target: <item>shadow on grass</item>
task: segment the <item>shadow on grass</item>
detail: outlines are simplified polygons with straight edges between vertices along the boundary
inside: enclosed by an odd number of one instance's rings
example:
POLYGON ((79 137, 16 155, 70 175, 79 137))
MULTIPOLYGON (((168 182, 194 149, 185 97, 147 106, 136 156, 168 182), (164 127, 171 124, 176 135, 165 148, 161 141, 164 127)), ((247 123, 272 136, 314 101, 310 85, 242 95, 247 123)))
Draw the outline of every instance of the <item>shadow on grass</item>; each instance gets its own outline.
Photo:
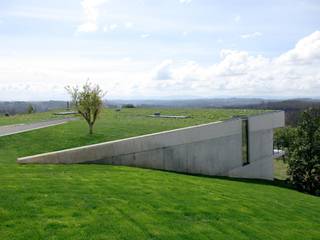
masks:
MULTIPOLYGON (((297 190, 295 186, 291 184, 286 180, 275 179, 273 180, 254 179, 246 178, 239 178, 223 176, 212 176, 199 174, 183 173, 179 172, 175 172, 173 173, 184 175, 200 177, 205 178, 217 179, 231 181, 247 183, 253 184, 252 183, 256 184, 273 186, 290 189, 297 190)), ((173 172, 171 171, 159 170, 161 171, 168 172, 173 172)))
POLYGON ((251 183, 263 185, 275 186, 290 189, 297 190, 295 187, 286 180, 276 179, 276 178, 273 180, 252 179, 242 178, 222 177, 218 176, 213 176, 213 178, 226 180, 233 181, 248 183, 251 183))

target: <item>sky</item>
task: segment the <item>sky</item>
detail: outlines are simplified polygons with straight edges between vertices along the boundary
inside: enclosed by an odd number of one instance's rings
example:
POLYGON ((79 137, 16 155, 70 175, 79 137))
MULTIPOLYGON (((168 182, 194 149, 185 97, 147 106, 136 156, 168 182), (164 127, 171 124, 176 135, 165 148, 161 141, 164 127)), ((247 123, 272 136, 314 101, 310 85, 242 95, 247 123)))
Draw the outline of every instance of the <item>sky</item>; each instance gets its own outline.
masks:
POLYGON ((248 97, 281 98, 308 97, 320 98, 320 0, 270 0, 266 1, 246 0, 90 0, 0 0, 0 101, 9 100, 65 100, 69 98, 64 86, 80 86, 88 80, 94 84, 98 84, 107 92, 106 99, 166 99, 248 97))

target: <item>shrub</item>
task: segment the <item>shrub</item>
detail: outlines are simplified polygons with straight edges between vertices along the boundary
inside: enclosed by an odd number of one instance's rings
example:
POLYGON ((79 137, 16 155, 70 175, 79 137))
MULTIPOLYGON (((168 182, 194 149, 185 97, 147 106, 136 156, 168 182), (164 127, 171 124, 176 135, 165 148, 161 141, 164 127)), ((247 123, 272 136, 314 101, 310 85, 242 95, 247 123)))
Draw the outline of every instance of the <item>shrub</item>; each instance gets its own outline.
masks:
POLYGON ((122 105, 122 108, 134 108, 136 107, 132 104, 126 104, 122 105))
POLYGON ((291 181, 299 190, 311 193, 312 194, 320 195, 320 109, 310 109, 304 112, 303 112, 301 120, 297 128, 297 134, 293 142, 290 153, 290 158, 288 164, 289 167, 288 172, 291 181))

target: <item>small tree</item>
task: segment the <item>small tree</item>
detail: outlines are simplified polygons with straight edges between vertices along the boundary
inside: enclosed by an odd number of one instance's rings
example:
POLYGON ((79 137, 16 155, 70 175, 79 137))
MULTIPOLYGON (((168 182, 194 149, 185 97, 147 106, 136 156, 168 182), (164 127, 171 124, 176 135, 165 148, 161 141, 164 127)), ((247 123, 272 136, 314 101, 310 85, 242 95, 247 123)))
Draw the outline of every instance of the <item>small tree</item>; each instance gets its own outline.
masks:
POLYGON ((35 111, 34 107, 30 104, 28 106, 27 113, 30 114, 34 113, 35 111))
POLYGON ((102 98, 103 98, 105 94, 99 86, 100 85, 92 85, 88 82, 80 89, 77 87, 73 87, 67 86, 66 89, 71 96, 73 105, 74 105, 78 112, 85 119, 88 124, 89 128, 89 133, 92 134, 93 132, 93 127, 99 114, 100 113, 103 106, 103 103, 102 98))
POLYGON ((302 113, 302 118, 297 128, 297 134, 292 146, 290 156, 288 173, 293 184, 297 186, 300 190, 308 192, 313 194, 320 195, 320 109, 310 109, 302 113))

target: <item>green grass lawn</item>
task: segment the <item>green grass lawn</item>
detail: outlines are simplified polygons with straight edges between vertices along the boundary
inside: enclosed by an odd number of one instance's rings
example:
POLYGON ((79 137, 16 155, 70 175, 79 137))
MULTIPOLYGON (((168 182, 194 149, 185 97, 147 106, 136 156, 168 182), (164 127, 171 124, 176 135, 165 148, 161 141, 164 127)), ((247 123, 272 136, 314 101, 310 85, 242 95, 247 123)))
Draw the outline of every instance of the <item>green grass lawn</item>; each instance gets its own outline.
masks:
POLYGON ((127 109, 120 112, 110 110, 104 111, 96 126, 94 136, 87 135, 87 127, 84 121, 77 121, 53 127, 0 138, 0 239, 163 239, 316 239, 320 239, 320 198, 298 192, 267 181, 242 180, 196 176, 127 167, 100 165, 16 165, 16 158, 39 153, 155 132, 225 119, 233 115, 251 114, 255 111, 227 110, 185 110, 127 109), (156 119, 145 116, 159 110, 164 114, 191 115, 190 119, 156 119))

